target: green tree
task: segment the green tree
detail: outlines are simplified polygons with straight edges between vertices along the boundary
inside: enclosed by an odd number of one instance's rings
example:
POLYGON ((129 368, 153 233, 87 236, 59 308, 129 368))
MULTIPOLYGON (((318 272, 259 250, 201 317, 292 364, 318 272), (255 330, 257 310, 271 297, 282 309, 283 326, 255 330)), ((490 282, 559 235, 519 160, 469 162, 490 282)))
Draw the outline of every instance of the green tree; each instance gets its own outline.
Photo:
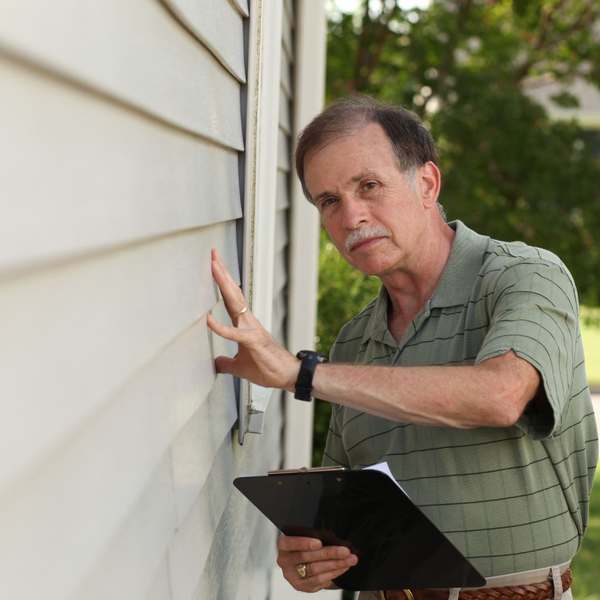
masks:
MULTIPOLYGON (((600 165, 593 147, 594 137, 573 122, 553 121, 526 93, 526 83, 539 75, 567 84, 578 76, 596 84, 600 81, 600 2, 596 0, 433 0, 427 10, 403 10, 397 0, 363 0, 355 13, 347 14, 334 8, 330 13, 327 70, 327 96, 329 100, 358 91, 408 106, 423 118, 439 145, 443 178, 441 200, 450 219, 460 219, 473 228, 498 239, 519 240, 551 250, 564 260, 577 281, 581 302, 591 306, 600 306, 600 200, 599 195, 600 165)), ((377 284, 350 270, 322 237, 319 303, 319 330, 321 351, 327 352, 341 326, 376 294, 377 284)), ((315 444, 317 462, 327 428, 327 416, 318 411, 315 444)), ((566 92, 553 99, 562 106, 577 106, 577 99, 566 92)))

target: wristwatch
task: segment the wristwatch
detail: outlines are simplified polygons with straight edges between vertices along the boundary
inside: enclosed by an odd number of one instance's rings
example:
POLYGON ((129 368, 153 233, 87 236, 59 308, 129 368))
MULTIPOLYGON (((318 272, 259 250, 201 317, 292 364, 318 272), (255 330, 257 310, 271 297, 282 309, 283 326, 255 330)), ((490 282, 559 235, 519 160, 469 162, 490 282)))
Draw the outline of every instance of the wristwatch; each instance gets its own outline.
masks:
POLYGON ((313 387, 312 385, 315 369, 319 363, 328 362, 328 360, 325 356, 314 351, 306 350, 302 350, 297 353, 296 357, 302 360, 299 374, 295 386, 295 398, 301 400, 309 402, 312 400, 311 392, 313 387))

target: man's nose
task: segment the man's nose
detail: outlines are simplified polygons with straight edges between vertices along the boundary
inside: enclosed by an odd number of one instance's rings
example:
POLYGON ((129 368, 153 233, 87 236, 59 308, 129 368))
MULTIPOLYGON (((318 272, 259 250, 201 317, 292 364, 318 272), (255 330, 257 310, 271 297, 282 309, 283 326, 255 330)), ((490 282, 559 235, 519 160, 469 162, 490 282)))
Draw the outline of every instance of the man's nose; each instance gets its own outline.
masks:
POLYGON ((349 195, 349 196, 343 199, 343 220, 342 225, 347 229, 355 229, 368 222, 368 213, 367 208, 364 202, 357 198, 349 195))

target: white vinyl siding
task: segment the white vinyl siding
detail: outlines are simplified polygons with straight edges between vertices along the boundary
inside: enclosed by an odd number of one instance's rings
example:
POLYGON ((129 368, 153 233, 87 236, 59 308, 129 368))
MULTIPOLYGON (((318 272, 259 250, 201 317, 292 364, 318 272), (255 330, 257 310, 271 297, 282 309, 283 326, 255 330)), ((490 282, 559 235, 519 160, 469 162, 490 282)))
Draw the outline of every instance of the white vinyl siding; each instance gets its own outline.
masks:
MULTIPOLYGON (((232 378, 214 374, 214 357, 236 351, 206 328, 206 314, 228 322, 210 273, 210 248, 218 248, 234 276, 239 278, 237 220, 242 218, 240 155, 244 145, 240 97, 245 80, 243 26, 249 10, 246 0, 107 0, 97 3, 0 0, 0 165, 3 187, 0 203, 0 415, 0 578, 3 596, 25 600, 210 600, 267 598, 275 556, 275 530, 231 484, 240 473, 262 473, 281 464, 282 405, 278 394, 268 408, 264 435, 249 435, 240 447, 232 430, 237 416, 232 378)), ((289 156, 278 173, 275 254, 272 304, 280 340, 285 339, 289 185, 289 156)), ((291 78, 283 76, 280 137, 286 141, 280 156, 289 155, 291 129, 291 78)))
MULTIPOLYGON (((97 5, 82 4, 79 0, 55 0, 50 7, 43 0, 2 1, 0 12, 0 37, 4 48, 17 56, 145 112, 165 122, 239 150, 243 147, 240 113, 239 83, 204 45, 200 43, 162 2, 141 0, 105 0, 97 5)), ((241 33, 237 26, 234 32, 223 28, 218 33, 226 41, 241 33)), ((215 0, 226 5, 229 0, 215 0)), ((240 51, 242 46, 235 42, 240 51)))

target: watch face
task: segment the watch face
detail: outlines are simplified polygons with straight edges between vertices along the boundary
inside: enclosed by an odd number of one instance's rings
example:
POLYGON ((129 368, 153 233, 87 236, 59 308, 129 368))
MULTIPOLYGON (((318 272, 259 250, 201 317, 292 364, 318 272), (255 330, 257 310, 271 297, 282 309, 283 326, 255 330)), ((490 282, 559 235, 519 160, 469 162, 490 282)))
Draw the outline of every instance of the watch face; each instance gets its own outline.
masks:
POLYGON ((321 354, 314 351, 308 350, 300 350, 296 355, 297 358, 302 359, 310 353, 315 355, 318 363, 328 362, 328 358, 325 356, 321 354))

